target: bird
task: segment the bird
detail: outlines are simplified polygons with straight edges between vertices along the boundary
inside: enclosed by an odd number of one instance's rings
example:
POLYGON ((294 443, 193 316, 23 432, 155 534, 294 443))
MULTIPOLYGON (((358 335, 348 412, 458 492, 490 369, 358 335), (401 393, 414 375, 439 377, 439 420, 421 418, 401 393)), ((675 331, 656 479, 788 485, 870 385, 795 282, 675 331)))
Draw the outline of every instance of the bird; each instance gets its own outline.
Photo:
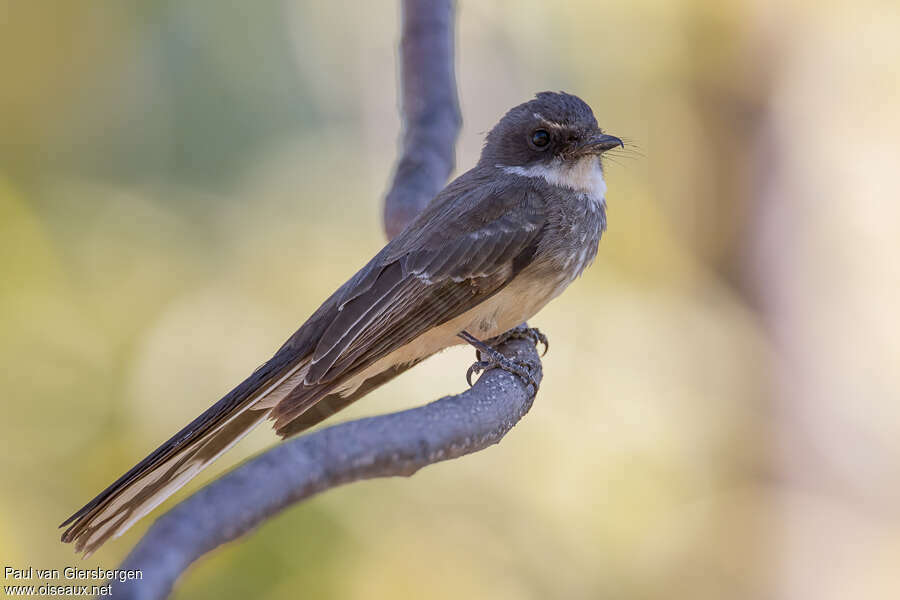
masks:
MULTIPOLYGON (((264 420, 271 420, 276 433, 287 438, 317 424, 410 367, 452 345, 470 343, 478 349, 480 359, 469 372, 498 367, 517 373, 537 389, 528 367, 495 352, 491 342, 526 321, 569 286, 594 261, 606 223, 606 185, 601 155, 624 144, 621 139, 603 132, 587 102, 566 92, 543 92, 509 110, 487 134, 477 165, 449 183, 403 231, 387 243, 368 263, 333 293, 265 363, 227 394, 63 522, 62 540, 88 555, 112 537, 118 537, 264 420)), ((524 332, 532 338, 546 340, 534 332, 524 332)))

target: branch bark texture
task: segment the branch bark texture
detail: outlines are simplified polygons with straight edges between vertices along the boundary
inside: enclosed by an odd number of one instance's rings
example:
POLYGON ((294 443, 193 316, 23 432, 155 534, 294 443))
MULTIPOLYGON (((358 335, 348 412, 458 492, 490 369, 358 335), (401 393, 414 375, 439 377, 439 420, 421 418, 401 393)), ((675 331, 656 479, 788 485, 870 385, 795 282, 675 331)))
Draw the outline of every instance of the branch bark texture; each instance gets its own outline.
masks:
MULTIPOLYGON (((375 477, 409 476, 424 466, 475 452, 498 442, 532 406, 533 392, 519 378, 499 369, 488 371, 467 391, 406 411, 344 423, 289 440, 247 462, 213 482, 157 519, 120 567, 124 569, 141 569, 144 579, 113 583, 114 598, 153 600, 167 598, 177 578, 200 556, 250 531, 289 506, 338 485, 375 477)), ((403 0, 403 26, 401 39, 403 143, 391 186, 385 199, 384 227, 389 238, 397 234, 441 190, 454 166, 454 148, 460 125, 453 61, 454 11, 453 0, 403 0)), ((512 340, 498 348, 503 354, 540 365, 538 354, 530 341, 512 340)), ((539 367, 534 378, 540 383, 541 373, 539 367)))

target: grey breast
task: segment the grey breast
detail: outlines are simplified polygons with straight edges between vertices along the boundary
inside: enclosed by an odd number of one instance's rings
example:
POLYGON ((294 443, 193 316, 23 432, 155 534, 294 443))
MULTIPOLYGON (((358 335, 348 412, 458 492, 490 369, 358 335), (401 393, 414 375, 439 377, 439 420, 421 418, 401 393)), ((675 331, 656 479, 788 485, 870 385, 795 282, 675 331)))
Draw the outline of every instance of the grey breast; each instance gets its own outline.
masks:
POLYGON ((544 239, 545 245, 541 252, 542 262, 546 262, 545 268, 556 270, 561 278, 570 281, 580 275, 586 267, 590 265, 596 256, 600 239, 606 227, 606 217, 605 204, 589 197, 585 194, 548 185, 548 232, 544 239))

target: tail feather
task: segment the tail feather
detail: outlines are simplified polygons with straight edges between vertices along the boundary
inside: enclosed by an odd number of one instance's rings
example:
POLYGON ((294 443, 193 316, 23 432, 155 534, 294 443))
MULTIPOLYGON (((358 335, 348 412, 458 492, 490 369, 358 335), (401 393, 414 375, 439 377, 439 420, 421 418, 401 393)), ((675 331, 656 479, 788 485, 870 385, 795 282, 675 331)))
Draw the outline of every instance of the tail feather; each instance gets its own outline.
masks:
POLYGON ((340 391, 343 384, 354 377, 358 369, 349 369, 331 382, 309 385, 304 383, 310 369, 310 355, 321 333, 333 319, 336 304, 332 300, 341 296, 346 284, 284 344, 273 357, 233 390, 160 446, 60 525, 67 528, 62 535, 62 542, 74 542, 76 550, 89 555, 109 539, 120 536, 137 521, 165 500, 267 418, 273 419, 276 432, 284 438, 310 427, 347 406, 376 387, 385 383, 417 362, 392 367, 370 378, 352 391, 340 391))
POLYGON ((285 396, 304 376, 305 360, 293 365, 282 365, 267 363, 228 395, 207 410, 66 520, 59 527, 69 526, 62 535, 62 542, 74 542, 77 551, 83 551, 87 557, 107 540, 122 534, 139 519, 161 503, 252 430, 270 414, 272 403, 285 396))

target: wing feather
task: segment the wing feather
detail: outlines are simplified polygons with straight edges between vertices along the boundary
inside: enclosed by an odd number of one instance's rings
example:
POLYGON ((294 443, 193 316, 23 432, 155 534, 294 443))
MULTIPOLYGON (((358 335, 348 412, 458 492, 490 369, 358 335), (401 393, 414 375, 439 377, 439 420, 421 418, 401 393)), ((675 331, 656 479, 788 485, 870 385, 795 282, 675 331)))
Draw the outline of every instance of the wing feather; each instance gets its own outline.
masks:
POLYGON ((508 284, 530 259, 543 233, 543 213, 539 211, 521 211, 514 214, 502 213, 473 230, 466 230, 447 240, 446 231, 430 236, 420 231, 418 245, 402 253, 388 246, 379 258, 384 262, 369 271, 379 275, 360 278, 360 289, 348 289, 341 311, 328 326, 315 349, 304 383, 281 401, 272 413, 278 433, 288 430, 287 425, 320 399, 329 395, 343 381, 431 329, 465 312, 499 291, 508 284))

